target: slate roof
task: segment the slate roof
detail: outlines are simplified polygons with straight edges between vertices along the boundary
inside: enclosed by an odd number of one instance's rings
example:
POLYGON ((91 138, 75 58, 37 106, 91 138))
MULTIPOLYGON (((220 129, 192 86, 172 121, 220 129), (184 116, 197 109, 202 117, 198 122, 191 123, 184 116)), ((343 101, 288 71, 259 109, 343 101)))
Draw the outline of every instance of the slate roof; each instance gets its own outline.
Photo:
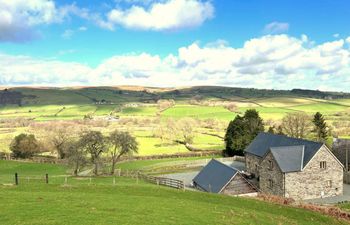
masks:
POLYGON ((238 170, 224 164, 214 159, 212 159, 199 173, 193 180, 194 183, 202 189, 207 192, 220 193, 221 191, 238 172, 238 170))
POLYGON ((303 145, 301 146, 291 146, 275 147, 271 147, 270 150, 275 160, 280 168, 282 172, 286 173, 287 172, 292 172, 301 171, 303 167, 304 150, 305 146, 303 145))
MULTIPOLYGON (((246 153, 249 153, 257 156, 263 158, 266 153, 273 147, 300 146, 304 146, 303 168, 307 165, 307 164, 316 153, 322 147, 323 143, 320 143, 301 139, 293 138, 288 137, 283 135, 277 135, 269 133, 265 133, 261 132, 257 136, 252 142, 245 150, 246 153)), ((289 149, 284 149, 287 150, 289 149)))

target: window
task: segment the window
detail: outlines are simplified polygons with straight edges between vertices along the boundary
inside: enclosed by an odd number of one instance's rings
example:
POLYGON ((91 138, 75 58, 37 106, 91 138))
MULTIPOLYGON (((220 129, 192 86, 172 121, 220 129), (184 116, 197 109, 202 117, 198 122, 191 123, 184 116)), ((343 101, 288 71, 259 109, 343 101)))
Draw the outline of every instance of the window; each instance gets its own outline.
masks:
POLYGON ((321 161, 320 164, 320 168, 322 169, 326 169, 327 167, 326 161, 321 161))
POLYGON ((326 184, 327 187, 330 188, 332 187, 332 180, 328 180, 326 184))
POLYGON ((273 162, 274 161, 270 160, 268 162, 268 169, 271 170, 273 169, 273 162))
POLYGON ((272 179, 270 179, 268 180, 269 184, 269 188, 273 188, 273 183, 274 183, 272 179))

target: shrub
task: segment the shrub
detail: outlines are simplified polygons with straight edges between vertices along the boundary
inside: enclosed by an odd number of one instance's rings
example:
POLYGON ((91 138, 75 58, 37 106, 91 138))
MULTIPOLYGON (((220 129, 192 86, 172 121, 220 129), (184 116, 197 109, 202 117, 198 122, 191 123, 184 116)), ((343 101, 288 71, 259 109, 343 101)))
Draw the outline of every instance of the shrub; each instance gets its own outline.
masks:
POLYGON ((40 146, 38 142, 33 134, 20 134, 14 138, 10 145, 10 149, 12 152, 14 157, 17 158, 29 158, 40 152, 40 146))

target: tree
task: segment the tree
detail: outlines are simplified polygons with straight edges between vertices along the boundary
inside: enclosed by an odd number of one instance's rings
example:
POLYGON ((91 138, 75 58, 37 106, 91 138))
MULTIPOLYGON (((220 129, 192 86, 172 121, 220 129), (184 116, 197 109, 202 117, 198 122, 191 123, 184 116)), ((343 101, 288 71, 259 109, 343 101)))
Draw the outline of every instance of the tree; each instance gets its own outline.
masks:
POLYGON ((71 141, 64 144, 64 149, 65 155, 68 160, 68 164, 73 168, 73 173, 76 177, 78 174, 78 173, 83 166, 87 163, 86 154, 86 153, 82 147, 81 145, 80 147, 81 142, 77 142, 71 141))
POLYGON ((224 106, 226 109, 232 112, 236 112, 238 109, 237 105, 234 103, 232 102, 224 106))
POLYGON ((50 137, 51 142, 56 152, 59 159, 64 159, 66 156, 65 146, 70 140, 71 133, 69 132, 72 130, 68 130, 67 127, 59 126, 52 130, 50 137))
POLYGON ((270 126, 268 130, 268 133, 275 134, 275 127, 274 126, 270 126))
POLYGON ((313 132, 314 132, 316 136, 316 140, 318 141, 325 142, 328 135, 327 129, 327 125, 323 116, 321 113, 317 112, 314 116, 312 122, 314 126, 313 132))
POLYGON ((22 133, 14 138, 10 145, 10 149, 12 152, 15 158, 29 158, 33 156, 37 153, 40 152, 40 147, 39 143, 33 134, 26 134, 22 133))
POLYGON ((238 115, 236 116, 234 120, 230 122, 227 128, 226 133, 224 138, 226 147, 224 153, 228 155, 243 155, 243 151, 249 144, 258 134, 260 132, 264 131, 263 121, 260 117, 258 112, 255 110, 247 110, 243 117, 238 115))
POLYGON ((100 158, 101 154, 107 150, 108 145, 106 139, 102 134, 100 131, 90 131, 85 133, 80 137, 79 141, 79 145, 84 151, 90 155, 91 162, 94 164, 94 169, 93 171, 95 175, 98 175, 98 171, 100 162, 100 158))
POLYGON ((112 146, 112 148, 110 151, 112 167, 111 170, 111 174, 113 175, 115 171, 115 166, 118 161, 119 161, 120 157, 127 154, 131 155, 138 152, 138 144, 135 138, 127 132, 123 132, 116 130, 115 131, 111 133, 109 137, 109 141, 112 146))
POLYGON ((281 125, 284 133, 288 136, 296 138, 305 138, 307 134, 307 133, 310 129, 310 122, 311 122, 310 118, 306 113, 302 112, 298 112, 294 113, 290 113, 285 116, 282 120, 282 124, 281 125))
POLYGON ((160 112, 162 112, 169 108, 173 107, 175 105, 175 101, 172 99, 167 100, 161 99, 157 101, 158 108, 160 112))

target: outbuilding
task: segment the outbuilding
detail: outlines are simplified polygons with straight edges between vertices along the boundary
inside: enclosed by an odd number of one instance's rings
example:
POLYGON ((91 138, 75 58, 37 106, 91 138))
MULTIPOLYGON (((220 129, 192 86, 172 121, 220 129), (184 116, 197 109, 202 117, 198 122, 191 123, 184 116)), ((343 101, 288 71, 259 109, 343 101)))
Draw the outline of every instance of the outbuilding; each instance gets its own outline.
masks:
POLYGON ((222 163, 214 159, 212 159, 198 174, 193 180, 193 183, 196 188, 203 191, 214 193, 220 193, 230 195, 239 195, 251 193, 255 193, 256 191, 255 187, 248 181, 242 175, 239 170, 222 163))

